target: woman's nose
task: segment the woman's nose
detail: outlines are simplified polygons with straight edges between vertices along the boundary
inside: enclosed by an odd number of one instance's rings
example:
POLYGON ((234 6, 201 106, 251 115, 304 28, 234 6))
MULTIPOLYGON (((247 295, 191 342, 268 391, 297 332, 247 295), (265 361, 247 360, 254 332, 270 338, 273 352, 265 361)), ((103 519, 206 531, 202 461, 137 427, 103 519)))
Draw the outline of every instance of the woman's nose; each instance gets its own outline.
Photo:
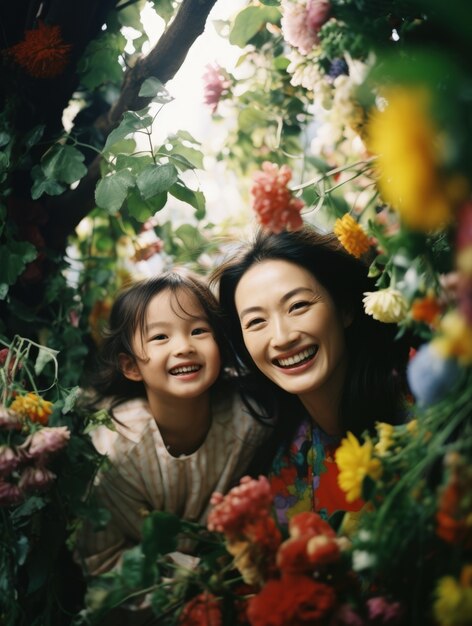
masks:
POLYGON ((273 347, 280 348, 284 348, 293 344, 298 340, 300 335, 298 331, 294 328, 285 320, 281 319, 274 320, 273 331, 271 341, 273 347))

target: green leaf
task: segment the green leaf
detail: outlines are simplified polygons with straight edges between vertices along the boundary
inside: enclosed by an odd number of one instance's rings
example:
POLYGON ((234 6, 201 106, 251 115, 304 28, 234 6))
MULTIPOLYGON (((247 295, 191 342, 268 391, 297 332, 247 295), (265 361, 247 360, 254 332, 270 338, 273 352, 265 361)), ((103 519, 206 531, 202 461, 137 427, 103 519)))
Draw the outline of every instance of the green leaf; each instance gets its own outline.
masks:
POLYGON ((254 130, 258 128, 265 128, 267 124, 267 114, 260 110, 253 107, 245 107, 239 112, 238 122, 240 130, 245 133, 250 133, 254 130))
POLYGON ((116 213, 121 207, 127 195, 129 188, 135 185, 135 180, 132 174, 127 170, 122 170, 105 177, 100 180, 96 188, 95 195, 96 205, 106 210, 111 214, 116 213))
POLYGON ((76 386, 69 391, 64 401, 62 409, 62 414, 66 414, 70 412, 74 407, 78 398, 81 394, 81 390, 79 386, 76 386))
POLYGON ((5 283, 9 285, 13 285, 28 263, 36 259, 38 253, 35 247, 27 241, 18 242, 12 241, 5 245, 0 246, 0 284, 5 283))
POLYGON ((147 167, 154 164, 154 161, 151 155, 147 154, 138 156, 136 155, 125 154, 121 154, 117 156, 116 163, 116 169, 118 170, 127 169, 133 173, 136 176, 141 172, 147 167))
POLYGON ((280 20, 280 11, 276 8, 260 6, 249 6, 244 9, 237 15, 230 33, 229 40, 231 44, 244 48, 251 39, 264 27, 267 22, 276 23, 280 20))
POLYGON ((33 180, 31 191, 31 196, 33 200, 36 200, 45 193, 52 196, 59 195, 65 191, 66 187, 59 182, 53 179, 48 179, 45 175, 40 165, 35 165, 32 170, 31 173, 33 180))
POLYGON ((142 586, 142 573, 144 561, 144 556, 141 550, 141 545, 134 546, 135 547, 125 551, 123 555, 121 570, 121 575, 127 588, 136 589, 142 586))
POLYGON ((174 165, 169 163, 161 165, 154 165, 147 168, 140 173, 137 178, 136 183, 144 199, 148 199, 152 197, 167 191, 174 185, 178 179, 178 174, 174 165))
POLYGON ((28 149, 37 144, 44 134, 45 126, 46 125, 42 124, 32 128, 25 136, 25 145, 28 149))
POLYGON ((174 100, 173 96, 167 91, 161 82, 157 78, 153 77, 149 77, 142 84, 138 95, 141 97, 151 98, 155 102, 165 104, 174 100))
POLYGON ((39 375, 42 371, 47 363, 51 361, 54 361, 59 353, 59 351, 48 348, 42 346, 39 350, 38 355, 35 362, 34 369, 36 375, 39 375))
POLYGON ((142 527, 142 550, 147 560, 155 560, 159 554, 166 554, 176 549, 177 545, 177 534, 180 532, 181 526, 179 517, 169 512, 155 511, 144 519, 142 527))
POLYGON ((139 116, 136 112, 128 111, 124 113, 124 114, 119 126, 110 133, 105 144, 103 151, 106 152, 115 143, 124 139, 129 135, 141 130, 148 128, 152 125, 152 117, 149 115, 139 116))
POLYGON ((201 220, 205 215, 206 210, 205 197, 201 191, 194 191, 184 185, 180 182, 176 182, 168 191, 176 198, 190 205, 196 209, 196 217, 201 220))
POLYGON ((85 157, 83 153, 73 146, 67 145, 55 144, 52 148, 45 153, 41 160, 41 166, 45 176, 49 179, 54 179, 69 184, 73 183, 81 179, 86 174, 87 169, 83 162, 85 157))
POLYGON ((154 8, 156 12, 165 22, 167 24, 173 15, 174 13, 174 8, 172 0, 154 0, 153 5, 154 3, 154 8))
POLYGON ((88 89, 92 90, 103 84, 110 83, 120 84, 122 80, 124 70, 119 61, 120 56, 122 55, 127 42, 126 38, 122 35, 118 33, 105 33, 100 37, 91 41, 88 45, 86 50, 79 62, 77 69, 81 79, 82 84, 88 89))

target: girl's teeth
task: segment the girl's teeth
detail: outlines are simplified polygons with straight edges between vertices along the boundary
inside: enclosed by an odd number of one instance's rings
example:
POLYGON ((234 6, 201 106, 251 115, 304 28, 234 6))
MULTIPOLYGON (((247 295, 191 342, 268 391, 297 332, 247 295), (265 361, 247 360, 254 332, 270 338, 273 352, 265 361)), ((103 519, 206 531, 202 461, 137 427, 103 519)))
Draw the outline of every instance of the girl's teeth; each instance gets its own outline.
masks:
POLYGON ((171 374, 184 374, 197 371, 201 368, 197 365, 194 366, 189 366, 176 368, 172 370, 171 369, 171 374))

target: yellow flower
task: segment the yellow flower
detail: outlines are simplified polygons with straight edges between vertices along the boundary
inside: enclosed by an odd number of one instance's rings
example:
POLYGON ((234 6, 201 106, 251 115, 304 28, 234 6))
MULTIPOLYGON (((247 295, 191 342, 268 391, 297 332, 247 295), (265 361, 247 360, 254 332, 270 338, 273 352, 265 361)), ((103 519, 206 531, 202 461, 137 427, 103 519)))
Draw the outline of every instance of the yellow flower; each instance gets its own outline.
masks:
POLYGON ((28 418, 34 422, 38 422, 43 425, 47 425, 49 416, 52 412, 52 403, 31 392, 30 392, 23 396, 18 396, 11 404, 10 409, 12 410, 24 418, 28 418))
POLYGON ((373 448, 372 443, 369 439, 361 446, 358 440, 352 433, 348 432, 347 437, 343 439, 340 446, 335 453, 335 459, 339 469, 338 483, 341 488, 346 494, 346 501, 351 502, 361 497, 362 484, 367 475, 376 481, 382 475, 382 467, 380 461, 372 457, 373 448))
POLYGON ((430 95, 424 89, 396 87, 385 92, 385 97, 388 103, 384 111, 376 111, 369 120, 367 129, 368 137, 368 148, 379 157, 376 163, 379 178, 378 185, 384 200, 397 210, 407 226, 413 229, 427 232, 442 228, 450 222, 453 216, 454 204, 465 191, 463 181, 457 177, 446 179, 441 170, 441 156, 445 153, 444 140, 430 115, 430 95))
POLYGON ((472 363, 472 327, 468 324, 466 319, 456 310, 446 314, 442 319, 440 325, 440 335, 432 340, 431 344, 444 358, 456 358, 461 364, 468 365, 472 363))
POLYGON ((469 586, 462 586, 457 580, 451 576, 440 578, 436 588, 436 599, 433 606, 434 614, 437 621, 440 626, 469 626, 472 622, 472 588, 469 586))
POLYGON ((351 215, 345 214, 341 219, 337 219, 334 225, 333 231, 343 246, 349 253, 359 259, 363 254, 369 250, 370 246, 370 242, 368 237, 363 228, 355 221, 351 215))
POLYGON ((407 303, 400 291, 390 288, 384 289, 372 292, 365 292, 363 300, 364 304, 365 312, 373 317, 377 320, 386 323, 396 323, 402 321, 406 316, 408 308, 407 303))
POLYGON ((418 432, 418 423, 417 419, 413 419, 406 423, 406 429, 410 435, 416 435, 418 432))
POLYGON ((394 429, 393 425, 381 422, 377 422, 376 425, 377 432, 379 437, 379 441, 375 445, 375 449, 377 453, 381 456, 385 455, 391 446, 393 442, 393 437, 394 429))

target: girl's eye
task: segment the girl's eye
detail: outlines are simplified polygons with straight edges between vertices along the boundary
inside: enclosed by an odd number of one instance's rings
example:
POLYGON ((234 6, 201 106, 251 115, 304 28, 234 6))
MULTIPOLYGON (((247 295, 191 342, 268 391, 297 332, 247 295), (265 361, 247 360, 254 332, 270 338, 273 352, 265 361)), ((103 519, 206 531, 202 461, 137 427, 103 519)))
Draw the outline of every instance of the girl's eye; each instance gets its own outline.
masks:
POLYGON ((152 337, 153 342, 154 341, 161 341, 167 339, 167 335, 163 334, 158 334, 152 337))
POLYGON ((210 329, 202 327, 203 328, 199 328, 193 329, 191 334, 194 336, 197 335, 205 334, 211 332, 210 329))

